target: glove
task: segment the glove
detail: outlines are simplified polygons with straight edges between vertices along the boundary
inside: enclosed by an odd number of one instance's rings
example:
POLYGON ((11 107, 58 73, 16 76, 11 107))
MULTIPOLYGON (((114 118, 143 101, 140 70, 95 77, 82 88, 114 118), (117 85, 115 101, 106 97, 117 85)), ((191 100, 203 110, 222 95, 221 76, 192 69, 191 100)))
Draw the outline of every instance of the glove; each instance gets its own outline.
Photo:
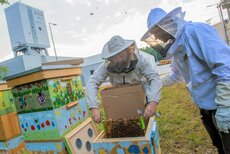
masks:
POLYGON ((219 82, 217 83, 216 92, 217 96, 215 100, 215 101, 217 105, 217 110, 215 116, 217 126, 221 132, 229 133, 230 127, 230 82, 219 82))
POLYGON ((215 116, 217 126, 220 132, 229 133, 230 127, 230 107, 221 107, 217 108, 217 110, 215 116))
POLYGON ((91 108, 92 116, 93 121, 97 123, 97 124, 101 123, 101 114, 98 108, 91 108))

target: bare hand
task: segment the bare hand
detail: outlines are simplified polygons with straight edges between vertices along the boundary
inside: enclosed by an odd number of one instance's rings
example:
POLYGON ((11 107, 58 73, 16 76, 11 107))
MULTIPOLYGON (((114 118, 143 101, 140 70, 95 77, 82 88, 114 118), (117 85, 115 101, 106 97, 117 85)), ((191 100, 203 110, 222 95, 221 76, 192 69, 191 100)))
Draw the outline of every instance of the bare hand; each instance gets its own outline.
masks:
POLYGON ((97 124, 101 123, 101 114, 98 108, 91 108, 92 116, 93 121, 97 123, 97 124))
POLYGON ((144 117, 149 118, 154 116, 156 111, 156 107, 157 103, 155 102, 150 102, 146 107, 144 113, 144 117))

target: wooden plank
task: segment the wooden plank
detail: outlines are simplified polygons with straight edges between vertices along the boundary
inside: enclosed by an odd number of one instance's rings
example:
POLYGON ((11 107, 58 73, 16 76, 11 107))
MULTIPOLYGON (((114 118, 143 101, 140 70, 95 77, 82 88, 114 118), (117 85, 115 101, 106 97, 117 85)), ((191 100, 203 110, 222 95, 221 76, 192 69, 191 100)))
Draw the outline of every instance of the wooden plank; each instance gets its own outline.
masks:
POLYGON ((67 69, 53 70, 47 70, 43 71, 43 77, 46 79, 54 78, 59 77, 64 77, 76 75, 80 75, 82 72, 81 73, 81 68, 71 68, 67 69))
POLYGON ((44 77, 43 76, 42 72, 37 72, 35 73, 21 77, 10 80, 7 81, 7 85, 11 87, 13 87, 24 84, 40 80, 44 77))
POLYGON ((151 134, 153 125, 153 120, 154 122, 155 117, 151 117, 149 120, 147 129, 146 130, 145 138, 148 139, 151 134))
POLYGON ((77 105, 78 105, 78 101, 73 101, 75 102, 72 102, 66 105, 66 109, 68 110, 73 107, 77 105))
POLYGON ((104 132, 101 132, 101 133, 98 139, 95 139, 94 142, 101 143, 99 142, 103 143, 101 142, 105 143, 118 142, 124 141, 124 142, 128 141, 132 142, 141 141, 149 141, 144 137, 146 136, 140 137, 133 137, 119 138, 104 138, 105 136, 104 132))
POLYGON ((62 60, 54 61, 41 64, 44 66, 51 65, 69 65, 67 64, 72 65, 79 65, 83 63, 84 63, 84 62, 83 58, 74 58, 76 59, 62 60))
POLYGON ((63 140, 61 139, 57 140, 26 140, 25 143, 34 143, 47 142, 63 142, 63 140))
POLYGON ((8 87, 7 83, 2 83, 4 84, 0 84, 0 91, 7 90, 11 89, 12 88, 8 87))
POLYGON ((81 68, 67 68, 65 69, 61 69, 49 70, 45 70, 37 72, 27 75, 13 79, 7 81, 7 85, 10 87, 14 87, 16 86, 41 80, 53 78, 64 77, 76 75, 80 75, 81 73, 81 68))
POLYGON ((26 146, 24 142, 23 142, 19 144, 17 148, 16 146, 16 148, 9 151, 10 154, 12 153, 13 154, 25 153, 26 151, 26 146))
POLYGON ((12 112, 14 113, 10 113, 5 115, 0 116, 0 140, 7 140, 16 136, 22 133, 21 132, 21 131, 19 122, 18 117, 16 112, 12 112))
POLYGON ((64 150, 63 150, 59 152, 54 153, 56 152, 55 151, 51 151, 53 150, 45 152, 39 151, 30 151, 29 154, 69 154, 64 150))

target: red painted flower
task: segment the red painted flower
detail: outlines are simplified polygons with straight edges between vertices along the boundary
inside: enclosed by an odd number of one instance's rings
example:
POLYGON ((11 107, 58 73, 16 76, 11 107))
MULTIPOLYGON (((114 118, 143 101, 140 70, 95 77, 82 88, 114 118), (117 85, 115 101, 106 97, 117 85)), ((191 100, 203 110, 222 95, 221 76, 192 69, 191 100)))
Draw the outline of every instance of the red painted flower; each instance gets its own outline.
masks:
POLYGON ((83 111, 83 117, 85 117, 86 113, 86 111, 83 111))
POLYGON ((35 126, 32 125, 31 128, 32 132, 33 131, 35 130, 35 126))
POLYGON ((44 122, 43 124, 42 122, 41 127, 44 128, 45 126, 44 122))
POLYGON ((47 119, 46 124, 48 126, 50 126, 50 123, 47 119))

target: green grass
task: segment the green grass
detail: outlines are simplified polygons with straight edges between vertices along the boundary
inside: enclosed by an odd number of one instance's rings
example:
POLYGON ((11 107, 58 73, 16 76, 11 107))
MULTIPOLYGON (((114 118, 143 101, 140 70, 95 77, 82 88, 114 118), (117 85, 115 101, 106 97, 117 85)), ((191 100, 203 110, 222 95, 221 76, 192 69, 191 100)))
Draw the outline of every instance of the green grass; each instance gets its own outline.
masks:
POLYGON ((200 120, 199 109, 193 104, 187 91, 184 85, 177 85, 170 87, 166 87, 162 89, 162 95, 160 103, 157 107, 157 111, 161 113, 161 117, 157 118, 157 123, 159 128, 160 136, 160 142, 162 153, 167 153, 167 154, 171 153, 173 154, 177 153, 182 154, 190 154, 194 153, 201 154, 213 154, 217 153, 214 146, 212 146, 211 141, 205 129, 200 120))
MULTIPOLYGON (((162 115, 158 118, 156 118, 160 134, 160 140, 161 152, 164 154, 217 154, 215 147, 212 146, 211 141, 205 129, 200 120, 199 110, 191 101, 189 94, 186 89, 184 85, 177 85, 170 87, 166 87, 162 89, 162 95, 160 103, 157 107, 157 111, 162 115)), ((97 129, 101 132, 101 125, 96 125, 97 129)), ((104 112, 102 107, 99 108, 104 116, 104 112)))

